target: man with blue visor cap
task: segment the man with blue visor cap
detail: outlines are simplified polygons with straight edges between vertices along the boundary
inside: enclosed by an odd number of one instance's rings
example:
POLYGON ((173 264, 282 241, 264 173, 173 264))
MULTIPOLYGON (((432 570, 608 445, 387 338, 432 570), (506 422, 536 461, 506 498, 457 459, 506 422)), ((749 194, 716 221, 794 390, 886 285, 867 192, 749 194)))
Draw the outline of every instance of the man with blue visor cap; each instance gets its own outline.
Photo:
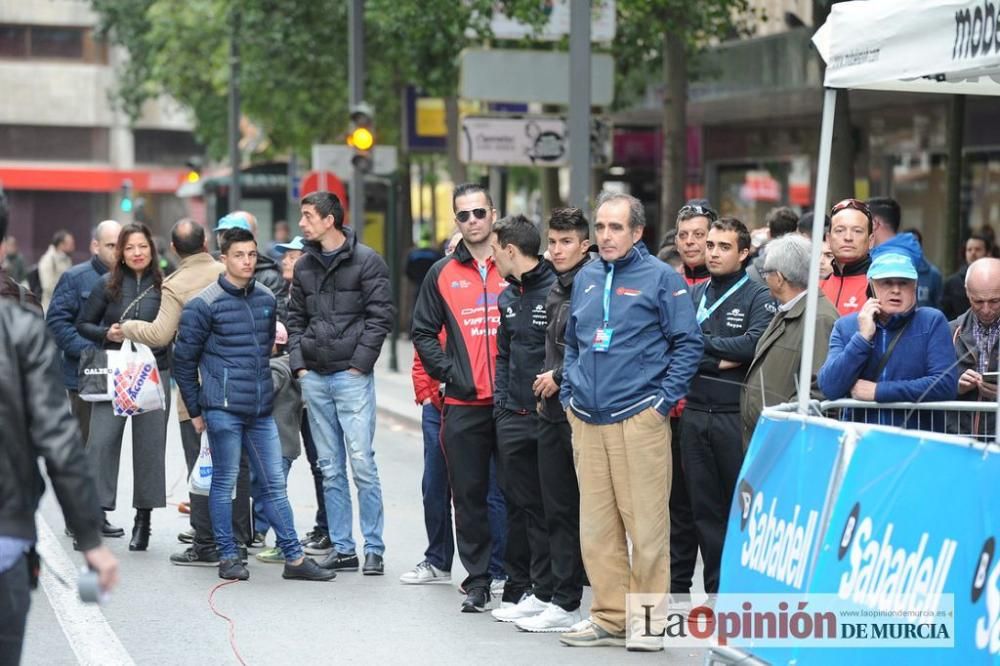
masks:
MULTIPOLYGON (((828 357, 818 376, 820 388, 828 399, 850 398, 884 403, 905 402, 927 402, 953 400, 957 394, 958 370, 947 319, 938 309, 917 306, 917 271, 909 255, 889 252, 877 256, 872 262, 867 274, 873 297, 866 302, 859 312, 847 315, 837 321, 832 332, 828 357)), ((943 429, 943 415, 933 412, 914 412, 907 418, 907 410, 863 409, 845 415, 849 420, 934 430, 943 429)))

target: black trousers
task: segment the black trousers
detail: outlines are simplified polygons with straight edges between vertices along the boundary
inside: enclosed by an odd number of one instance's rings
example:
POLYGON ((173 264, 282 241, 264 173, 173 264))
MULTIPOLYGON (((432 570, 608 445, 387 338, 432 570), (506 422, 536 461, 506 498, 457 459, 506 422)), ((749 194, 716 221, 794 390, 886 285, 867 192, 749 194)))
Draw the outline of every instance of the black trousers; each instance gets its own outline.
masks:
POLYGON ((695 409, 688 405, 681 418, 682 435, 681 450, 698 539, 704 562, 704 584, 706 593, 716 593, 718 589, 722 550, 731 503, 743 458, 740 412, 708 412, 695 409))
POLYGON ((466 590, 489 588, 491 581, 489 569, 492 539, 489 527, 487 501, 490 473, 490 461, 497 447, 492 406, 445 405, 442 413, 442 440, 453 497, 458 554, 468 574, 461 586, 466 590))
POLYGON ((671 444, 673 461, 671 493, 669 499, 671 580, 670 593, 685 595, 690 593, 697 560, 698 540, 688 487, 686 482, 682 455, 681 451, 682 431, 679 418, 671 418, 671 444))
MULTIPOLYGON (((248 459, 244 450, 240 465, 240 471, 237 480, 237 494, 233 504, 233 533, 238 544, 249 544, 252 538, 249 469, 248 459)), ((191 493, 190 498, 190 523, 195 532, 193 547, 199 550, 215 548, 215 544, 209 508, 208 496, 191 493)), ((189 476, 197 460, 201 446, 201 436, 196 431, 190 420, 180 422, 181 439, 189 476)))
POLYGON ((0 665, 15 665, 20 663, 27 616, 30 605, 30 579, 27 558, 22 555, 11 568, 0 574, 0 665))
POLYGON ((323 477, 322 472, 317 463, 318 455, 315 443, 310 430, 309 421, 304 410, 301 421, 301 430, 306 456, 312 473, 317 504, 317 510, 315 516, 315 530, 328 537, 329 532, 327 518, 325 497, 323 489, 323 477))
POLYGON ((538 417, 538 466, 542 501, 549 542, 550 561, 553 590, 551 601, 565 610, 572 611, 578 608, 581 602, 584 573, 580 544, 579 510, 580 498, 573 457, 571 428, 567 422, 554 422, 542 417, 538 417))
MULTIPOLYGON (((553 594, 553 582, 550 559, 549 537, 542 497, 539 467, 539 445, 538 441, 539 421, 537 413, 520 414, 503 409, 496 417, 499 481, 507 503, 508 526, 507 561, 513 562, 512 551, 519 559, 521 571, 526 557, 529 567, 530 589, 540 601, 549 602, 553 594)), ((521 582, 509 571, 515 587, 521 582)))

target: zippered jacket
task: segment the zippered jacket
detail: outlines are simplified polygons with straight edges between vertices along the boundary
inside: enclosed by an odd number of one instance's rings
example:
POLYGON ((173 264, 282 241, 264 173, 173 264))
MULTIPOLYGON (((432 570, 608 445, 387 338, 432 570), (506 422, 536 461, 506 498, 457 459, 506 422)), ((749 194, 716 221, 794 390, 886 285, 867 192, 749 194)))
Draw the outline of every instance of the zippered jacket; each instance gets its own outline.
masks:
MULTIPOLYGON (((744 379, 753 360, 757 343, 777 310, 768 288, 749 278, 744 284, 719 305, 700 326, 704 337, 704 354, 687 396, 687 408, 705 411, 739 412, 740 396, 744 379), (718 363, 723 360, 739 363, 737 368, 721 370, 718 363)), ((693 288, 692 301, 696 309, 704 295, 706 307, 711 307, 747 274, 742 269, 733 274, 712 279, 693 288)))
POLYGON ((250 418, 272 414, 273 388, 270 360, 276 329, 276 299, 267 287, 251 279, 245 288, 238 288, 222 276, 185 305, 174 351, 174 377, 190 416, 196 419, 205 409, 219 409, 250 418))
POLYGON ((570 318, 565 331, 565 357, 560 399, 565 408, 571 408, 578 418, 594 425, 620 422, 650 407, 665 416, 685 395, 703 352, 702 335, 697 325, 689 287, 674 269, 649 254, 641 241, 624 257, 612 263, 603 260, 592 262, 581 269, 574 282, 570 308, 570 318), (604 327, 603 299, 607 274, 613 267, 607 328, 614 330, 608 351, 596 351, 594 341, 597 329, 604 327))
POLYGON ((842 267, 835 261, 833 265, 833 271, 829 277, 820 283, 822 291, 834 306, 841 316, 859 312, 868 299, 868 283, 867 272, 871 262, 871 257, 867 255, 860 260, 842 267))
POLYGON ((429 376, 445 384, 445 404, 491 405, 493 401, 497 350, 496 337, 500 319, 497 300, 507 283, 500 275, 492 258, 488 259, 485 281, 474 259, 462 240, 453 254, 438 261, 430 269, 422 284, 413 312, 411 338, 425 370, 429 376), (439 336, 443 328, 447 337, 443 348, 439 336))
POLYGON ((81 335, 76 326, 76 321, 84 304, 88 299, 93 288, 100 278, 108 272, 108 268, 96 256, 92 256, 88 261, 75 265, 60 277, 45 315, 46 325, 61 352, 64 384, 68 390, 76 390, 78 386, 78 364, 83 350, 95 344, 81 335))
MULTIPOLYGON (((595 260, 597 254, 589 253, 577 265, 558 275, 553 283, 545 302, 545 307, 548 320, 545 345, 545 359, 542 372, 552 371, 553 380, 557 386, 562 384, 563 378, 565 339, 565 330, 569 317, 571 292, 576 275, 585 265, 595 260)), ((554 396, 539 402, 539 413, 551 422, 566 422, 566 416, 557 392, 554 396)))
POLYGON ((496 382, 494 401, 495 407, 523 413, 537 411, 538 399, 533 393, 532 386, 538 374, 543 371, 548 320, 545 303, 556 277, 549 263, 542 259, 536 267, 522 275, 520 281, 510 279, 510 285, 499 295, 498 304, 501 318, 497 338, 498 348, 496 382))

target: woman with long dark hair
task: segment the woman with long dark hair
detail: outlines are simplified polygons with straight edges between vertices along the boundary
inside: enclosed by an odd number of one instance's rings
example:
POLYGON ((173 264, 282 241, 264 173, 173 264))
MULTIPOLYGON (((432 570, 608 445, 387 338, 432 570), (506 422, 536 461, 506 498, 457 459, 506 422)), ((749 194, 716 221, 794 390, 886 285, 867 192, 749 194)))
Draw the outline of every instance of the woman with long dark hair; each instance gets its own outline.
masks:
MULTIPOLYGON (((151 509, 165 506, 165 454, 166 428, 170 407, 169 376, 170 346, 153 350, 166 395, 167 408, 129 417, 114 416, 111 402, 98 402, 93 404, 87 450, 96 476, 99 500, 105 512, 115 510, 120 456, 126 418, 132 418, 133 503, 136 513, 129 549, 143 551, 148 547, 151 509)), ((156 249, 149 229, 143 224, 136 223, 123 226, 118 239, 115 265, 94 287, 77 320, 77 327, 81 335, 104 349, 119 349, 124 339, 120 323, 131 319, 154 321, 160 306, 162 276, 156 249)), ((112 526, 105 517, 103 532, 105 536, 123 537, 125 530, 112 526)))

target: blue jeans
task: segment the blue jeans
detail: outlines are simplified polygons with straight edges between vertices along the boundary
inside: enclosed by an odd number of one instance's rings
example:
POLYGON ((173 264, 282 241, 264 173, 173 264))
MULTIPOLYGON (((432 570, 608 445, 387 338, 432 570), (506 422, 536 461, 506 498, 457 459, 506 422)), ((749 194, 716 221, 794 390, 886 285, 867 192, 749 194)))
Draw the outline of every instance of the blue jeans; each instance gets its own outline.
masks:
POLYGON ((213 466, 212 482, 209 497, 209 506, 216 546, 221 559, 234 559, 238 557, 237 545, 232 530, 232 496, 238 475, 242 450, 246 448, 252 473, 261 481, 261 492, 258 496, 263 503, 268 520, 275 529, 277 544, 288 562, 302 558, 303 552, 296 533, 293 514, 288 500, 281 455, 280 441, 273 417, 246 417, 222 410, 212 409, 204 412, 209 437, 213 466))
MULTIPOLYGON (((424 441, 424 469, 422 481, 422 490, 425 526, 428 538, 428 546, 425 552, 425 559, 438 569, 450 571, 453 563, 455 547, 452 526, 451 491, 447 473, 447 467, 440 440, 441 412, 432 404, 423 405, 422 420, 422 429, 424 441)), ((506 536, 506 510, 504 498, 498 486, 494 460, 491 464, 489 488, 487 500, 489 525, 492 538, 492 546, 489 571, 493 578, 507 578, 503 567, 506 536)))
MULTIPOLYGON (((267 518, 266 513, 266 502, 262 499, 264 488, 259 477, 255 474, 251 473, 250 486, 253 499, 253 508, 254 532, 266 535, 271 528, 271 524, 267 518)), ((291 458, 282 457, 283 475, 287 487, 287 480, 292 462, 291 458)))
POLYGON ((385 548, 382 538, 384 515, 381 486, 374 457, 375 405, 374 379, 372 374, 359 375, 348 371, 324 374, 308 371, 299 381, 318 455, 317 463, 323 475, 323 485, 330 539, 337 553, 352 554, 357 551, 352 531, 353 515, 351 496, 346 473, 346 465, 349 458, 358 496, 361 531, 365 541, 363 552, 383 555, 385 548))

